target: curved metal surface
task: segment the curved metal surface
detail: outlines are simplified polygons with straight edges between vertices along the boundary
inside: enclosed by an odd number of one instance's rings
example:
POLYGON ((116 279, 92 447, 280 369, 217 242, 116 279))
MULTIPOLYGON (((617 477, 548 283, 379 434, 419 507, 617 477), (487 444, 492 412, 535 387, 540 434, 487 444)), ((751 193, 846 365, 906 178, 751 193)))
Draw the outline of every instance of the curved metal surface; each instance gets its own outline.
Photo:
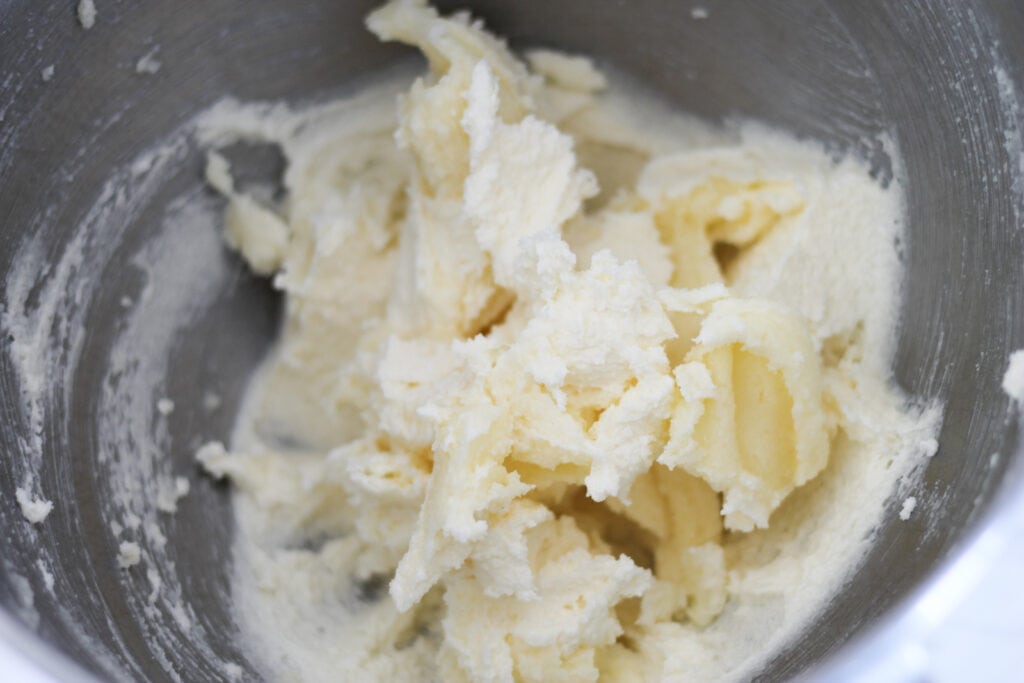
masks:
MULTIPOLYGON (((7 281, 0 345, 0 588, 0 639, 60 680, 228 680, 230 662, 253 675, 237 645, 227 591, 231 518, 227 491, 196 475, 189 436, 226 437, 244 382, 275 334, 278 301, 226 253, 203 256, 222 286, 153 345, 152 356, 170 370, 161 389, 179 406, 164 425, 157 418, 140 421, 133 440, 110 444, 102 429, 104 406, 151 400, 113 378, 117 343, 132 320, 121 300, 144 301, 148 284, 137 264, 154 240, 173 233, 170 207, 211 201, 200 186, 201 158, 181 126, 226 92, 243 99, 296 100, 327 96, 409 56, 409 51, 375 42, 362 28, 362 17, 374 3, 209 0, 187 11, 177 1, 101 3, 96 27, 84 32, 66 1, 10 0, 0 5, 0 273, 20 271, 30 244, 52 267, 35 274, 13 314, 7 281), (157 599, 146 572, 120 572, 115 562, 119 537, 110 528, 132 511, 105 475, 135 458, 130 444, 152 441, 161 451, 157 472, 139 472, 126 479, 143 496, 158 474, 178 474, 192 479, 192 493, 175 516, 156 517, 166 538, 157 599), (115 168, 131 174, 132 162, 157 139, 178 140, 146 190, 124 197, 102 195, 115 168), (23 521, 12 492, 29 481, 57 503, 42 526, 23 521), (16 367, 27 340, 43 347, 50 364, 41 390, 16 367), (224 405, 215 413, 201 409, 204 387, 218 386, 224 405), (156 74, 136 74, 136 60, 152 51, 163 64, 156 74), (75 305, 46 309, 53 293, 71 295, 75 305), (52 63, 54 78, 46 83, 40 73, 52 63), (54 579, 51 591, 39 562, 54 579)), ((869 157, 881 178, 890 178, 894 162, 906 181, 908 232, 903 251, 907 274, 895 377, 911 396, 946 403, 940 451, 930 462, 916 491, 922 513, 901 523, 893 506, 864 565, 798 641, 780 653, 761 674, 765 681, 801 674, 829 679, 853 676, 873 662, 899 660, 899 642, 930 627, 972 564, 995 553, 1002 522, 1024 499, 1024 467, 1013 410, 998 387, 1009 351, 1024 345, 1024 248, 1020 108, 1013 85, 1024 87, 1024 8, 1013 2, 934 3, 756 2, 714 3, 707 20, 693 21, 690 4, 663 0, 527 3, 481 0, 470 5, 514 44, 543 44, 589 53, 636 77, 679 106, 710 119, 746 115, 869 157)), ((144 545, 158 541, 142 527, 144 545)))

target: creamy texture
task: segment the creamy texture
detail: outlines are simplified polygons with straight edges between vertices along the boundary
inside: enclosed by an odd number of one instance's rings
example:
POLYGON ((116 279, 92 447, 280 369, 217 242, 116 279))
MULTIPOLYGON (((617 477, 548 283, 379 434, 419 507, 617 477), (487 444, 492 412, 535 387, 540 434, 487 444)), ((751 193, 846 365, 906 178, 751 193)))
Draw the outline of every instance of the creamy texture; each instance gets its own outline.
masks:
POLYGON ((367 26, 382 38, 419 46, 431 66, 393 106, 394 85, 301 115, 280 107, 220 106, 201 123, 202 137, 213 146, 239 139, 280 144, 288 160, 283 205, 236 184, 226 157, 211 151, 205 177, 225 198, 227 243, 287 296, 286 320, 278 348, 255 382, 231 448, 207 443, 197 455, 211 474, 230 477, 239 492, 235 598, 254 653, 283 680, 676 680, 742 676, 796 630, 855 563, 894 480, 930 443, 932 420, 909 412, 887 381, 898 284, 899 187, 880 188, 854 160, 834 164, 822 151, 750 125, 732 133, 637 109, 604 92, 608 79, 583 58, 536 50, 523 62, 466 15, 444 18, 417 2, 396 2, 371 14, 367 26))

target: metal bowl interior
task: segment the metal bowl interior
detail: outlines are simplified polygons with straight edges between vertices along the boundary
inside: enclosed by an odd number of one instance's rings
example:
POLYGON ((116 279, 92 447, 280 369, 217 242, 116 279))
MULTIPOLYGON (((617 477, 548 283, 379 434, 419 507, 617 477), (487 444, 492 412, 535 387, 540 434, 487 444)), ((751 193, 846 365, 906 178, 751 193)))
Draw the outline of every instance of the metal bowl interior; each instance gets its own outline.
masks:
MULTIPOLYGON (((110 522, 125 519, 125 492, 111 489, 108 473, 132 457, 132 438, 157 444, 161 455, 125 485, 136 496, 150 495, 158 474, 194 474, 195 437, 226 438, 247 377, 273 341, 281 305, 265 282, 248 275, 239 261, 208 239, 182 238, 180 258, 203 258, 215 288, 198 308, 162 312, 171 321, 140 354, 165 371, 162 387, 118 386, 115 348, 133 307, 146 304, 148 282, 140 267, 159 235, 168 240, 170 207, 214 201, 201 187, 202 156, 187 136, 148 170, 132 163, 157 140, 171 139, 193 116, 226 93, 242 99, 307 101, 346 91, 412 54, 372 39, 361 20, 373 4, 362 0, 304 2, 210 0, 187 10, 175 1, 101 3, 95 28, 83 31, 67 1, 17 0, 5 3, 0 28, 0 270, 5 276, 0 357, 0 624, 7 637, 42 641, 38 665, 68 679, 218 680, 230 661, 258 677, 239 645, 228 590, 232 520, 228 489, 196 476, 187 502, 175 515, 157 517, 167 559, 154 578, 116 569, 117 541, 110 522), (146 413, 123 442, 109 443, 99 428, 110 400, 132 400, 134 390, 161 390, 178 404, 165 423, 146 413), (13 492, 28 482, 56 502, 43 525, 25 523, 13 492), (160 180, 123 196, 110 192, 112 175, 135 179, 151 171, 160 180), (10 275, 41 254, 48 267, 11 285, 10 275), (152 50, 163 66, 154 74, 135 73, 136 60, 152 50), (217 411, 202 410, 204 390, 216 385, 223 403, 217 411), (44 361, 33 376, 22 363, 33 352, 44 361), (47 83, 40 74, 50 64, 55 74, 47 83), (164 590, 151 600, 155 580, 164 590)), ((750 117, 868 158, 884 182, 896 171, 906 179, 907 233, 901 248, 907 274, 894 378, 914 400, 945 404, 940 446, 914 490, 925 513, 902 523, 896 499, 863 565, 796 642, 777 654, 762 673, 766 681, 804 672, 901 606, 980 525, 989 524, 995 494, 1020 496, 1022 462, 1013 412, 999 386, 1009 351, 1024 345, 1024 246, 1021 153, 1022 116, 1015 94, 1024 81, 1024 6, 1010 2, 860 4, 839 1, 711 3, 707 20, 693 19, 690 4, 669 1, 512 3, 481 0, 470 7, 514 45, 546 45, 593 55, 657 91, 674 104, 705 118, 750 117)), ((197 286, 170 268, 159 285, 197 286)), ((271 172, 278 160, 258 150, 249 152, 271 172)))

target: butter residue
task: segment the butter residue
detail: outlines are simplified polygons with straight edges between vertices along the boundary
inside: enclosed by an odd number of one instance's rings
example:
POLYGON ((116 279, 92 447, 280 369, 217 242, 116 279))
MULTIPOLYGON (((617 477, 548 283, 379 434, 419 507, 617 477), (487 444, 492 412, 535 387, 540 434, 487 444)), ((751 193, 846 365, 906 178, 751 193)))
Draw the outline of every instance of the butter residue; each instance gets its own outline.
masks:
POLYGON ((136 62, 134 67, 136 74, 156 74, 162 66, 162 62, 155 57, 159 48, 154 48, 140 57, 136 62))
POLYGON ((1024 405, 1024 350, 1018 350, 1010 354, 1008 365, 1003 377, 1001 384, 1004 393, 1019 405, 1024 405))
POLYGON ((140 563, 142 558, 141 548, 137 543, 129 541, 121 541, 118 548, 117 561, 119 568, 124 569, 128 569, 140 563))
POLYGON ((255 386, 232 448, 207 443, 197 456, 211 474, 229 477, 238 489, 244 543, 235 554, 244 581, 256 581, 263 603, 243 607, 254 621, 268 621, 267 611, 303 615, 303 604, 331 611, 333 664, 321 669, 302 661, 299 635, 282 636, 284 669, 308 678, 440 678, 447 680, 656 680, 708 670, 695 643, 740 591, 756 592, 760 567, 772 563, 741 540, 774 528, 773 513, 827 468, 834 448, 892 458, 924 438, 885 376, 896 286, 891 236, 897 221, 865 221, 880 233, 827 240, 852 226, 838 206, 885 217, 892 203, 858 165, 831 163, 823 153, 776 139, 672 150, 601 105, 606 79, 586 58, 534 51, 527 66, 465 13, 444 18, 420 1, 393 1, 370 15, 367 24, 379 37, 420 47, 431 67, 399 100, 397 115, 354 104, 347 125, 316 127, 288 118, 227 117, 237 139, 278 142, 287 155, 286 202, 277 205, 235 184, 227 158, 211 151, 206 180, 226 198, 226 242, 287 296, 286 321, 278 348, 255 386), (846 261, 818 264, 839 275, 819 278, 807 255, 850 259, 839 239, 873 245, 859 256, 882 294, 851 293, 846 261))
POLYGON ((82 27, 87 30, 92 28, 95 24, 97 13, 97 9, 93 0, 80 0, 76 8, 76 12, 78 20, 82 27))
POLYGON ((23 516, 30 524, 41 524, 49 515, 53 509, 53 502, 43 498, 36 498, 26 488, 18 487, 15 492, 15 495, 23 516))

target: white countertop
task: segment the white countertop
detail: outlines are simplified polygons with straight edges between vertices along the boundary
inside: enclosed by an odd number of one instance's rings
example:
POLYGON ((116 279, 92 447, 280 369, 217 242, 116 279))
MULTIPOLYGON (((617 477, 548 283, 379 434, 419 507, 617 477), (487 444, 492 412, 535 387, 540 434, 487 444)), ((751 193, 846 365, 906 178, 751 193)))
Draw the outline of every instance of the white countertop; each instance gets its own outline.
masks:
POLYGON ((1024 681, 1024 515, 1017 515, 1007 524, 1007 542, 1003 556, 980 577, 979 584, 946 620, 942 627, 923 643, 927 658, 924 672, 927 681, 937 683, 1006 683, 1024 681))

